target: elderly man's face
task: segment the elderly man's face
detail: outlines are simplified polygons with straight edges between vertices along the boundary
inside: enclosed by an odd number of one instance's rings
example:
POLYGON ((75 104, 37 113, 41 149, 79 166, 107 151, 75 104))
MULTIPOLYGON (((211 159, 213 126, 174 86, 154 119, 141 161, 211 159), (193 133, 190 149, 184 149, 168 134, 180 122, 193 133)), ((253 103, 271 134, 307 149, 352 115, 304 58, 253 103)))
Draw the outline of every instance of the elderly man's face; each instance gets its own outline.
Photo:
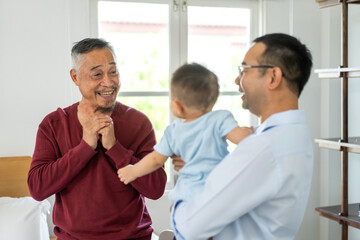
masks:
POLYGON ((76 67, 76 75, 73 79, 75 83, 79 88, 82 95, 82 101, 93 106, 95 110, 99 110, 105 112, 111 111, 115 103, 120 86, 119 75, 112 52, 107 47, 102 49, 94 49, 91 51, 82 55, 76 67))

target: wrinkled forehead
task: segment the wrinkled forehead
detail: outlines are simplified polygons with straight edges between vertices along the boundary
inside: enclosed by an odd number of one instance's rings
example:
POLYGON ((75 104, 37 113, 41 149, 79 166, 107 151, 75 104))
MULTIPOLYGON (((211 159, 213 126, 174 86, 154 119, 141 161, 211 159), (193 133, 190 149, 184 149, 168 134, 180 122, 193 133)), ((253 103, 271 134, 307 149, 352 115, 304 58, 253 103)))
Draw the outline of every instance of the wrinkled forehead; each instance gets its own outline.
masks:
POLYGON ((80 68, 92 69, 95 67, 104 66, 102 67, 107 67, 116 66, 115 56, 113 54, 111 50, 107 48, 102 48, 104 49, 94 49, 89 52, 82 54, 78 62, 80 68))

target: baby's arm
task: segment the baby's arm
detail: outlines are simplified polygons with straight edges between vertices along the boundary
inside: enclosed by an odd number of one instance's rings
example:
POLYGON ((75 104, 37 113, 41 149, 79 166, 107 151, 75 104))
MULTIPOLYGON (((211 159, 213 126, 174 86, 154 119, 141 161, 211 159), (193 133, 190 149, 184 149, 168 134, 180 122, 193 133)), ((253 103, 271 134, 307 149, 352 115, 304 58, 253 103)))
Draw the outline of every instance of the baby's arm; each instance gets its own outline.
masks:
POLYGON ((235 144, 237 144, 246 137, 252 134, 254 131, 253 127, 236 127, 229 133, 225 136, 226 138, 235 144))
POLYGON ((141 177, 150 173, 156 170, 162 166, 166 161, 168 157, 161 154, 155 151, 153 151, 138 162, 134 165, 129 164, 128 166, 121 168, 117 171, 119 179, 125 184, 127 184, 130 182, 134 181, 136 178, 141 177))

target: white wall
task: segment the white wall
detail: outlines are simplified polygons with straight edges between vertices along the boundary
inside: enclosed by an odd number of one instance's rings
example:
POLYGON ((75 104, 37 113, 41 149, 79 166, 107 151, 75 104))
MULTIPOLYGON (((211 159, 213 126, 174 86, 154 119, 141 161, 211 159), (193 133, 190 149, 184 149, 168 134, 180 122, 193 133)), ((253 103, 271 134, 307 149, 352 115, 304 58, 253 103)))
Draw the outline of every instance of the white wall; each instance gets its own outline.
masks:
MULTIPOLYGON (((59 107, 65 107, 80 99, 80 95, 72 82, 69 73, 71 62, 70 52, 72 43, 89 35, 89 9, 87 0, 78 0, 74 1, 68 0, 57 1, 35 0, 0 0, 0 70, 1 74, 0 101, 0 131, 1 135, 0 146, 0 156, 15 156, 32 155, 34 148, 37 129, 40 122, 47 114, 59 107)), ((54 198, 50 196, 49 201, 53 204, 54 198)))
POLYGON ((79 99, 77 92, 69 76, 69 71, 71 64, 70 52, 73 42, 88 35, 89 30, 87 1, 83 0, 72 1, 68 0, 56 1, 34 0, 0 0, 0 65, 1 71, 0 114, 1 118, 0 131, 2 136, 0 144, 0 156, 32 155, 38 125, 45 115, 60 106, 66 106, 79 99))
MULTIPOLYGON (((58 1, 36 0, 0 0, 0 67, 1 77, 0 100, 0 131, 2 135, 0 142, 0 156, 32 155, 38 125, 45 115, 59 107, 65 107, 80 99, 80 97, 69 76, 69 70, 71 66, 70 53, 72 43, 90 35, 89 0, 66 0, 58 1)), ((264 21, 265 33, 276 32, 283 32, 293 34, 309 46, 313 54, 315 68, 330 67, 338 65, 332 56, 339 56, 331 50, 336 49, 339 44, 338 38, 332 38, 336 34, 337 21, 331 19, 338 17, 336 9, 319 10, 315 1, 285 0, 264 0, 262 10, 265 15, 264 21)), ((320 151, 314 143, 315 155, 315 162, 312 189, 304 221, 296 239, 328 239, 328 234, 332 230, 340 227, 329 228, 329 223, 321 219, 313 209, 321 204, 338 203, 337 191, 330 188, 333 177, 329 177, 330 172, 338 172, 336 159, 327 161, 328 151, 320 151)), ((337 135, 334 129, 338 126, 338 105, 337 96, 338 82, 319 80, 313 73, 310 80, 305 88, 300 100, 300 107, 306 111, 312 138, 316 138, 320 136, 325 137, 332 134, 337 135)), ((161 217, 156 207, 168 211, 168 201, 151 208, 150 211, 155 221, 164 221, 159 225, 166 225, 168 221, 167 217, 161 217)), ((351 14, 353 18, 357 19, 357 25, 353 23, 352 28, 359 32, 359 12, 351 14)), ((351 131, 357 134, 360 130, 356 125, 356 121, 351 119, 350 123, 351 131)), ((360 87, 356 84, 351 90, 353 99, 360 87)), ((350 63, 356 63, 360 58, 352 54, 350 63)), ((351 45, 359 50, 355 43, 359 41, 359 33, 351 45)), ((355 176, 350 187, 355 190, 357 177, 355 176)), ((359 196, 351 195, 351 199, 359 200, 359 196)), ((350 109, 356 109, 355 104, 350 109)))

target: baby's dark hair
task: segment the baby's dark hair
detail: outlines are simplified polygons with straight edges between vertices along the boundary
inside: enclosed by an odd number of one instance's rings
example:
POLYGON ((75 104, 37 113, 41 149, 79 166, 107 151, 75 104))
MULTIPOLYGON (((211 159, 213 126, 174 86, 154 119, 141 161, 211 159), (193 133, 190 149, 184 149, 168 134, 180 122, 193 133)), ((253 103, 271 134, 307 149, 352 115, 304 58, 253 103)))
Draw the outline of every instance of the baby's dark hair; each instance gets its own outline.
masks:
POLYGON ((219 95, 219 85, 217 76, 212 72, 205 67, 199 64, 195 63, 185 64, 180 67, 173 73, 171 81, 171 92, 172 96, 176 98, 183 103, 186 107, 193 107, 203 111, 214 105, 219 95))

